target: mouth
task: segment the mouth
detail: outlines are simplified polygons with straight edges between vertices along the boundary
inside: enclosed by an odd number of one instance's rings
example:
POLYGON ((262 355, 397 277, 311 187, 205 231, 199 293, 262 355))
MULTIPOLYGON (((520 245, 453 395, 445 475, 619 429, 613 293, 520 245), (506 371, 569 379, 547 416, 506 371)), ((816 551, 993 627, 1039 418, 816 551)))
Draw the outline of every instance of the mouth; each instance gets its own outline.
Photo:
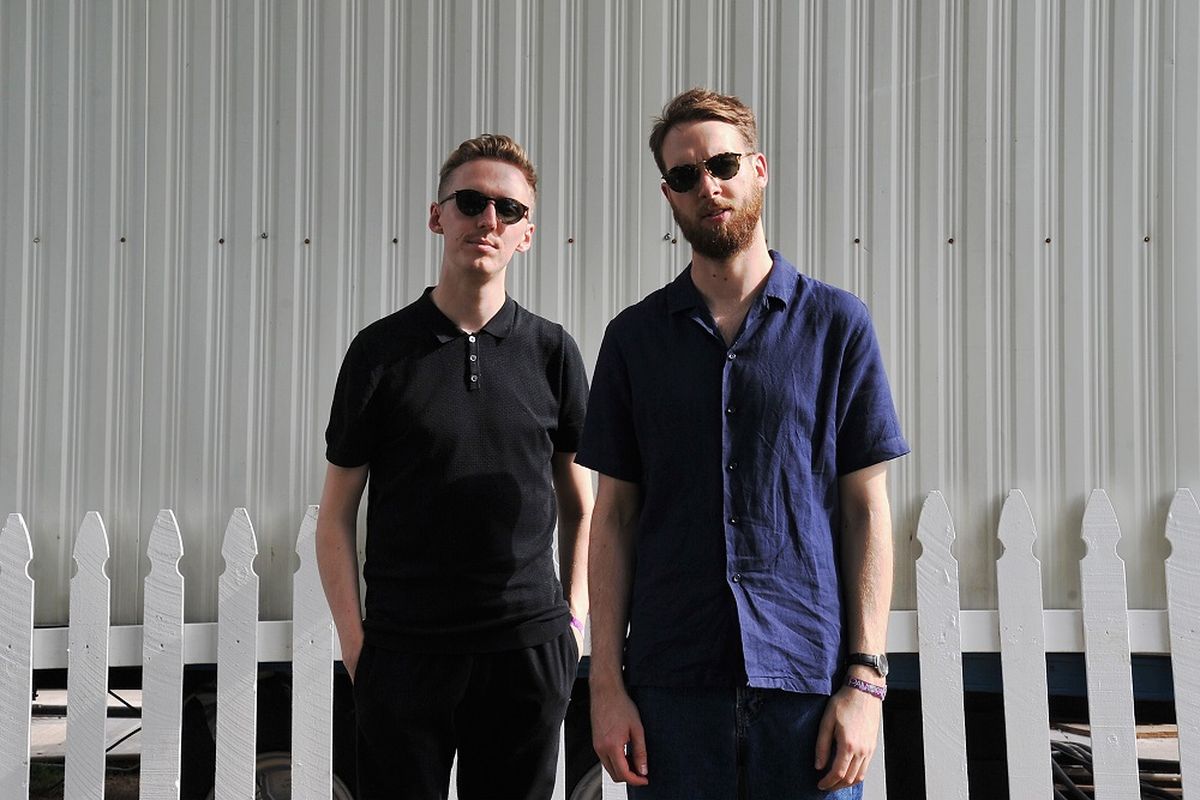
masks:
POLYGON ((701 211, 701 217, 705 222, 718 223, 722 223, 728 220, 732 215, 733 209, 730 207, 709 207, 701 211))
POLYGON ((474 248, 482 250, 490 250, 494 251, 500 249, 498 244, 486 239, 468 239, 467 244, 474 248))

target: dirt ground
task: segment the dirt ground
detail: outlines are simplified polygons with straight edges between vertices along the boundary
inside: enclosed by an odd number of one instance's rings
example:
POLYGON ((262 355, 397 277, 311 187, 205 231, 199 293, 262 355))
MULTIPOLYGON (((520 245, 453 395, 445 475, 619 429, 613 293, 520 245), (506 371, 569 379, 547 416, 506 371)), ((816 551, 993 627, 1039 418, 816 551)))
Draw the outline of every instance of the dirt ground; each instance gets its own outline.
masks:
MULTIPOLYGON (((63 764, 59 762, 35 762, 31 765, 30 778, 30 800, 64 800, 63 776, 63 764)), ((110 765, 105 784, 105 800, 138 800, 139 774, 136 762, 129 765, 110 765)))

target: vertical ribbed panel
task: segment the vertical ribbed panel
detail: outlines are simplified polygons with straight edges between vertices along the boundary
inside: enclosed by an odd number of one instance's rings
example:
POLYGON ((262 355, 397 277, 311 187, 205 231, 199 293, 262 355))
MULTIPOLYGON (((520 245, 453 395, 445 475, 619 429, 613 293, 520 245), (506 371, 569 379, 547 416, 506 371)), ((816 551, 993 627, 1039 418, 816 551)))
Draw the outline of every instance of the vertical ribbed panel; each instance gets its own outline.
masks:
POLYGON ((1048 606, 1078 606, 1078 529, 1088 491, 1106 487, 1121 518, 1132 607, 1163 606, 1162 519, 1174 488, 1200 483, 1200 347, 1197 217, 1200 13, 1192 3, 915 0, 825 2, 454 0, 408 3, 112 2, 0 3, 0 177, 10 190, 0 195, 0 513, 22 512, 34 531, 39 624, 65 620, 71 531, 87 509, 100 509, 111 526, 114 621, 135 623, 141 604, 142 538, 162 506, 174 507, 185 536, 188 620, 215 618, 219 532, 231 507, 248 506, 259 526, 264 619, 290 615, 291 527, 298 509, 318 499, 323 472, 323 435, 335 374, 351 335, 437 281, 442 241, 425 227, 441 161, 460 140, 487 130, 512 134, 528 147, 541 173, 533 250, 511 263, 509 290, 523 305, 567 325, 591 364, 609 319, 678 273, 688 259, 645 144, 653 118, 673 93, 699 83, 738 93, 755 106, 771 174, 766 204, 767 239, 809 274, 859 292, 871 308, 913 455, 891 468, 897 531, 896 607, 914 606, 911 536, 924 494, 943 489, 957 523, 963 607, 994 606, 995 527, 1008 489, 1023 488, 1038 530, 1048 606))
POLYGON ((1194 223, 1200 216, 1200 113, 1200 88, 1193 79, 1200 69, 1200 5, 1192 3, 1175 4, 1173 14, 1164 14, 1164 23, 1175 31, 1174 37, 1164 38, 1171 49, 1163 55, 1174 60, 1175 70, 1160 90, 1169 91, 1175 102, 1170 118, 1174 126, 1164 132, 1164 148, 1176 167, 1164 174, 1163 263, 1171 265, 1173 281, 1170 309, 1174 327, 1174 337, 1169 346, 1175 357, 1174 393, 1171 404, 1172 416, 1167 423, 1177 442, 1176 461, 1177 485, 1195 487, 1200 481, 1200 415, 1195 412, 1196 398, 1200 396, 1200 328, 1200 270, 1193 267, 1200 262, 1200 227, 1194 223))

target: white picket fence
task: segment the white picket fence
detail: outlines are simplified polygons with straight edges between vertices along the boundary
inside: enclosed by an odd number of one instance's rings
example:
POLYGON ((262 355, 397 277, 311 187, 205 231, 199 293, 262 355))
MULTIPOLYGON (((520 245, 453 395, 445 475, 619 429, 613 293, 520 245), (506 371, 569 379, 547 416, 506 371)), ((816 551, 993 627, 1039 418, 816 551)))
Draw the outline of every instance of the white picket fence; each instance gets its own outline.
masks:
MULTIPOLYGON (((10 514, 0 538, 0 798, 18 800, 28 798, 32 669, 67 666, 69 700, 64 792, 72 800, 104 797, 106 678, 109 666, 143 665, 141 798, 179 799, 183 664, 217 663, 218 688, 215 800, 254 797, 257 665, 266 654, 291 656, 293 677, 292 754, 292 790, 295 800, 328 800, 332 793, 332 715, 335 638, 316 570, 314 541, 317 507, 308 507, 298 535, 292 623, 258 622, 258 578, 252 566, 258 547, 246 510, 236 509, 225 532, 217 624, 183 624, 182 539, 173 513, 161 511, 150 536, 143 626, 109 626, 108 539, 99 514, 86 515, 73 548, 78 570, 71 583, 70 628, 34 631, 31 536, 20 514, 10 514)), ((1172 653, 1183 787, 1200 785, 1200 509, 1189 490, 1179 490, 1170 508, 1166 533, 1173 551, 1165 563, 1168 607, 1165 611, 1130 611, 1127 606, 1124 565, 1118 555, 1119 525, 1105 492, 1095 491, 1087 504, 1081 531, 1088 550, 1081 564, 1082 611, 1043 610, 1040 565, 1032 551, 1037 532, 1023 494, 1014 490, 1004 504, 998 535, 1006 550, 997 563, 998 610, 960 611, 957 564, 950 550, 956 534, 941 493, 929 494, 918 522, 917 610, 892 612, 888 650, 919 654, 927 797, 942 800, 968 799, 962 661, 963 652, 999 652, 1002 663, 1010 798, 1052 798, 1045 653, 1084 652, 1097 800, 1140 799, 1135 741, 1131 653, 1172 653)), ((886 799, 882 740, 865 790, 868 800, 886 799)), ((604 800, 624 797, 624 790, 604 779, 604 800)), ((565 797, 562 759, 556 799, 565 797)))

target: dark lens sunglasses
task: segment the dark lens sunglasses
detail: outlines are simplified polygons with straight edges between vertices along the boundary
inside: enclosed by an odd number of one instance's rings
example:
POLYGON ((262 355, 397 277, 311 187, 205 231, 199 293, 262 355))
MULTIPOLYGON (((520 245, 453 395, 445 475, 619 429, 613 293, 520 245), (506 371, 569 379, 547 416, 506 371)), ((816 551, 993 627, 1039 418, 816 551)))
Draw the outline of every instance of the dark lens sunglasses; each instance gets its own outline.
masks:
POLYGON ((681 193, 691 191, 699 182, 701 175, 700 168, 702 167, 711 175, 720 180, 728 180, 737 175, 740 170, 740 162, 743 157, 754 154, 726 152, 711 157, 705 160, 691 164, 679 165, 668 170, 662 177, 665 182, 674 192, 681 193))
POLYGON ((438 201, 439 206, 453 199, 459 211, 466 216, 471 217, 477 216, 483 213, 489 203, 494 205, 497 217, 503 224, 513 224, 528 215, 529 208, 517 200, 509 197, 493 198, 475 190, 465 189, 454 192, 446 198, 438 201))

